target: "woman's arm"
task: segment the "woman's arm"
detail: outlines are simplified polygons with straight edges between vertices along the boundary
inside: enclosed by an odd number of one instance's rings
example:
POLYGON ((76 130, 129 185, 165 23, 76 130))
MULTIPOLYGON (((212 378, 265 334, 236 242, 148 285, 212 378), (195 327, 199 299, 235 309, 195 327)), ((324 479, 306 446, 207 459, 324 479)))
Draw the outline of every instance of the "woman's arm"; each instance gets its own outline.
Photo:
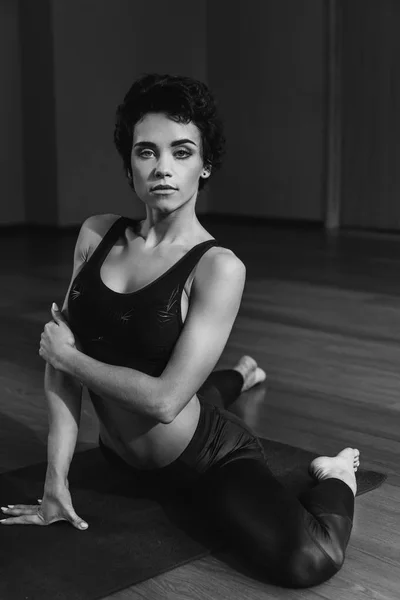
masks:
MULTIPOLYGON (((45 486, 49 484, 62 484, 67 485, 68 472, 75 448, 79 429, 83 386, 80 381, 66 373, 56 369, 50 363, 45 364, 44 389, 48 407, 48 417, 49 425, 47 455, 48 461, 45 486)), ((75 246, 72 276, 65 297, 62 309, 62 315, 67 322, 69 318, 68 309, 68 298, 74 279, 84 263, 84 259, 90 244, 90 235, 95 217, 89 217, 82 225, 75 246)), ((75 338, 75 348, 80 348, 79 340, 75 338)))
POLYGON ((74 453, 80 421, 82 394, 82 385, 69 375, 55 369, 46 362, 44 382, 44 388, 48 406, 49 431, 48 436, 47 457, 48 463, 47 468, 45 488, 49 485, 68 485, 67 481, 70 464, 74 453))
POLYGON ((2 512, 9 518, 0 520, 1 526, 24 525, 37 525, 44 526, 62 520, 66 520, 79 530, 87 529, 88 525, 74 510, 68 484, 68 473, 76 442, 79 425, 82 390, 81 385, 46 363, 45 378, 45 393, 48 401, 49 415, 48 464, 43 499, 38 505, 13 504, 2 508, 2 512))
MULTIPOLYGON (((48 407, 49 428, 48 439, 48 463, 42 503, 36 506, 17 504, 2 508, 3 513, 9 518, 0 520, 1 526, 19 525, 24 524, 47 525, 60 520, 67 520, 75 527, 81 530, 88 528, 88 524, 77 515, 73 507, 68 484, 68 472, 75 448, 80 421, 82 394, 82 387, 81 383, 69 375, 56 369, 46 362, 44 381, 44 389, 48 407)), ((73 281, 82 265, 91 239, 90 234, 97 217, 89 217, 82 225, 75 248, 74 257, 74 266, 70 284, 65 299, 63 307, 64 318, 68 321, 68 297, 73 281)), ((80 343, 75 336, 75 347, 80 350, 80 343)))

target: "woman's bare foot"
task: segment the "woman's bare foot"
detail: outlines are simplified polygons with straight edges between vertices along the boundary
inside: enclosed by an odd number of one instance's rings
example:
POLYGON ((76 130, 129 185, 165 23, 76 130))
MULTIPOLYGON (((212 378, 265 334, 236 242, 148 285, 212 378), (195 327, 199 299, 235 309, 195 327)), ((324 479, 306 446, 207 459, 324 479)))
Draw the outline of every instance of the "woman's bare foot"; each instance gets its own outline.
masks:
POLYGON ((232 369, 236 370, 241 373, 244 379, 244 383, 242 387, 241 392, 243 392, 249 389, 255 385, 264 381, 267 376, 264 370, 258 367, 257 363, 251 356, 244 355, 232 369))
POLYGON ((324 456, 314 459, 309 466, 309 473, 318 480, 323 480, 329 478, 337 478, 345 482, 352 490, 356 496, 357 486, 355 474, 360 463, 360 453, 358 449, 348 447, 343 450, 333 457, 324 456))

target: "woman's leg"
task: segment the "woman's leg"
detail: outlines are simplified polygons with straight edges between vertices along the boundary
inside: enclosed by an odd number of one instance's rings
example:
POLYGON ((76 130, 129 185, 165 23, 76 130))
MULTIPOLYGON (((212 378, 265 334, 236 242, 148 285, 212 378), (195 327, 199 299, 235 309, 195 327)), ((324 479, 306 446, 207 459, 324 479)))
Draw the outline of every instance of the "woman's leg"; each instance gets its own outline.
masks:
POLYGON ((340 459, 321 457, 310 463, 316 477, 325 479, 299 499, 280 484, 271 473, 255 436, 230 413, 206 408, 205 402, 202 409, 203 418, 190 445, 178 459, 166 467, 149 472, 149 490, 155 489, 156 498, 160 489, 175 487, 174 481, 189 482, 191 500, 211 525, 218 538, 219 532, 230 540, 233 550, 250 564, 256 575, 286 587, 308 587, 326 581, 340 569, 351 532, 355 490, 341 480, 338 470, 347 468, 346 478, 355 480, 354 471, 358 459, 352 449, 345 450, 347 465, 340 459), (166 481, 161 486, 156 477, 165 477, 166 481), (195 475, 194 479, 188 477, 188 470, 195 475), (151 486, 153 478, 156 485, 151 486))
POLYGON ((228 409, 231 404, 240 396, 244 382, 244 378, 242 374, 236 370, 232 369, 227 369, 225 370, 221 370, 213 371, 197 393, 200 399, 204 400, 220 408, 228 409))
POLYGON ((247 390, 266 379, 266 373, 257 364, 254 358, 244 355, 232 369, 218 370, 212 372, 203 385, 197 393, 199 398, 203 398, 208 402, 220 408, 229 409, 230 405, 237 399, 242 392, 247 390))
POLYGON ((210 522, 230 542, 232 549, 254 569, 254 574, 264 579, 285 587, 309 587, 322 583, 338 572, 344 561, 345 551, 351 532, 354 507, 354 494, 350 487, 339 478, 326 478, 299 499, 282 485, 272 474, 263 459, 242 457, 221 466, 216 465, 200 478, 196 486, 194 498, 200 510, 205 511, 210 522))

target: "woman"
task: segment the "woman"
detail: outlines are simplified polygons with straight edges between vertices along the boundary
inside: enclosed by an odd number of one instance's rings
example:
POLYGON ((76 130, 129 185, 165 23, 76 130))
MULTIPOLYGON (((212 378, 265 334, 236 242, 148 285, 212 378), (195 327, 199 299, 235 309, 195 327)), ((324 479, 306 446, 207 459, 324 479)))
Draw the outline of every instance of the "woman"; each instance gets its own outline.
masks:
POLYGON ((100 422, 100 446, 106 458, 116 465, 123 465, 157 487, 185 485, 199 511, 205 511, 216 528, 231 541, 232 548, 260 574, 286 587, 308 587, 325 581, 341 569, 352 526, 359 451, 348 447, 334 457, 319 457, 309 467, 319 483, 299 499, 283 487, 268 470, 261 443, 240 418, 225 410, 243 391, 265 379, 265 373, 250 356, 244 356, 233 369, 212 372, 226 344, 240 306, 245 280, 245 266, 231 250, 223 247, 200 225, 195 213, 196 196, 220 164, 224 148, 223 132, 212 95, 204 84, 187 77, 150 74, 135 82, 117 111, 115 141, 131 186, 146 208, 146 218, 140 221, 114 215, 91 216, 83 224, 76 244, 74 268, 62 313, 52 308, 53 321, 44 326, 39 353, 46 362, 45 388, 49 409, 48 465, 42 503, 33 506, 19 505, 3 509, 9 517, 2 524, 48 524, 64 518, 81 530, 88 526, 74 511, 68 487, 68 472, 76 441, 79 422, 82 385, 87 386, 100 422))

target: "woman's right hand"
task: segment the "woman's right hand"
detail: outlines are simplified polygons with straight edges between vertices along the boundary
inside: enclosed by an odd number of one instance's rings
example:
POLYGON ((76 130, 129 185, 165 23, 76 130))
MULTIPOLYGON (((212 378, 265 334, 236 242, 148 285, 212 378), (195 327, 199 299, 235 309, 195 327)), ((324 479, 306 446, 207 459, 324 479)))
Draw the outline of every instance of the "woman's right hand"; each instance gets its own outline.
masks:
POLYGON ((69 522, 76 528, 80 530, 84 530, 88 528, 88 524, 76 514, 72 504, 71 497, 68 487, 64 486, 58 486, 53 489, 45 489, 43 500, 39 500, 39 505, 22 505, 24 504, 10 505, 5 511, 3 506, 2 508, 4 514, 11 517, 1 521, 1 525, 36 525, 45 526, 61 520, 65 520, 69 522))

